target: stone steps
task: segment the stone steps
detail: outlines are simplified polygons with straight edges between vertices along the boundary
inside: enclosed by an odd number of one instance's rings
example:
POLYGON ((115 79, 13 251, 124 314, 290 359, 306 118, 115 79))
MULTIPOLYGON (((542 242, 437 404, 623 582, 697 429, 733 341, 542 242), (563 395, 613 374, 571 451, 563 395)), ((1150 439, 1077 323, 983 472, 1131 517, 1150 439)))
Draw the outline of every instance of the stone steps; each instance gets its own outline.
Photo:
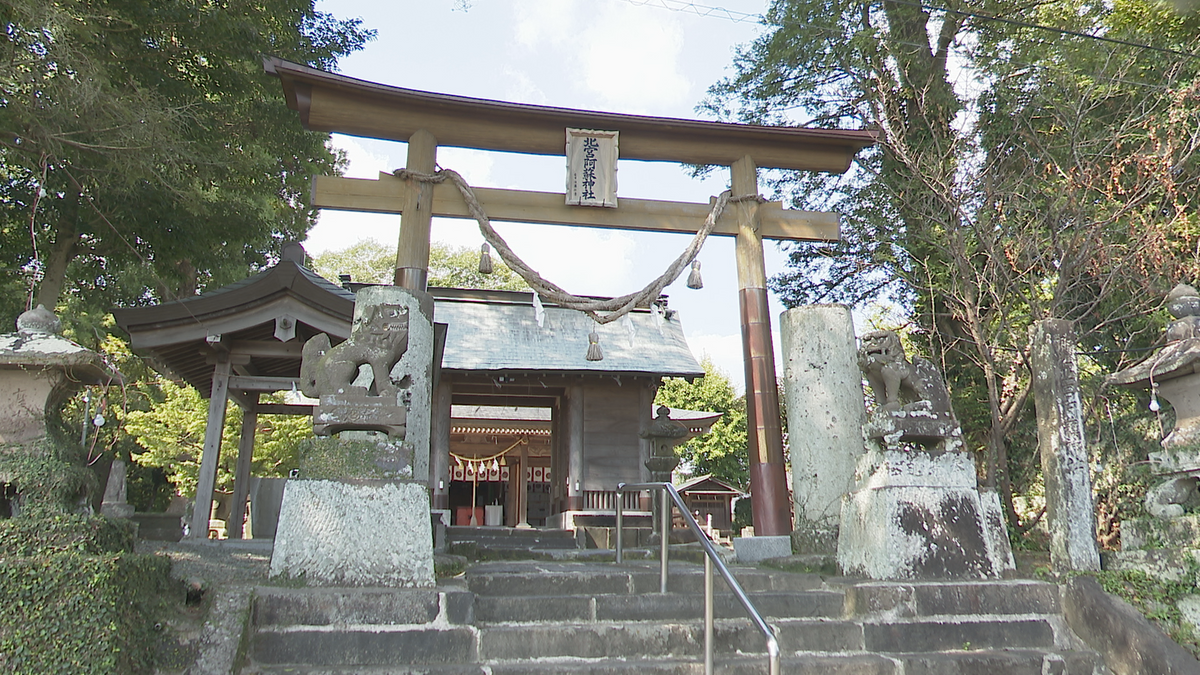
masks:
MULTIPOLYGON (((542 562, 477 564, 462 578, 429 590, 375 589, 257 589, 245 673, 268 675, 435 675, 533 673, 573 673, 669 675, 703 672, 702 573, 696 566, 672 564, 669 593, 659 595, 657 565, 542 562)), ((786 672, 857 675, 1100 675, 1106 672, 1098 655, 1080 647, 1062 619, 1057 585, 1027 581, 893 584, 876 582, 831 584, 817 576, 746 568, 734 572, 777 633, 786 672)), ((764 673, 766 662, 764 640, 718 577, 715 603, 714 650, 718 673, 764 673)))
POLYGON ((533 528, 528 528, 450 526, 445 529, 448 548, 472 547, 483 550, 525 551, 543 549, 578 549, 576 537, 574 531, 533 528))

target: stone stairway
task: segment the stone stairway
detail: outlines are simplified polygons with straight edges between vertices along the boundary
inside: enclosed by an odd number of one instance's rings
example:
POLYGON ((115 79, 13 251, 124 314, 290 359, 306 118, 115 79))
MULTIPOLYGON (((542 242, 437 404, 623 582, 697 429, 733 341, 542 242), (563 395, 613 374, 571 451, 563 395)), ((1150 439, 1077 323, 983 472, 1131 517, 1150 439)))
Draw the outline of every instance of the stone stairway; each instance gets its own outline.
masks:
MULTIPOLYGON (((474 565, 464 576, 428 590, 258 588, 254 599, 244 674, 345 675, 515 675, 519 673, 572 673, 662 675, 703 673, 702 572, 698 565, 672 565, 669 594, 658 594, 658 569, 654 563, 614 564, 513 561, 474 565)), ((1031 581, 911 583, 832 583, 817 576, 739 567, 734 573, 778 634, 785 673, 838 675, 1100 675, 1108 673, 1100 657, 1081 643, 1066 626, 1061 612, 1057 585, 1031 581)), ((718 577, 715 636, 717 673, 766 673, 764 642, 718 577)))
POLYGON ((481 550, 497 554, 511 553, 516 554, 526 554, 531 551, 544 551, 569 550, 578 548, 575 532, 570 530, 561 530, 538 528, 481 527, 458 526, 446 527, 446 543, 448 552, 466 554, 470 557, 481 550))

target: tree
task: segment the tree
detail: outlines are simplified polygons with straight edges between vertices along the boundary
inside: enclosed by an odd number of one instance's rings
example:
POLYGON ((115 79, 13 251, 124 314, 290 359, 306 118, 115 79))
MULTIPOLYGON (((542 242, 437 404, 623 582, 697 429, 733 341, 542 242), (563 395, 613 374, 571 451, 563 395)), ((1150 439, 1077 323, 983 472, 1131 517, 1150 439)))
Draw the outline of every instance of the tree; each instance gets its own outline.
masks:
MULTIPOLYGON (((133 454, 133 460, 142 466, 162 468, 180 494, 194 497, 207 423, 208 404, 194 388, 164 378, 139 385, 137 395, 147 397, 142 410, 131 410, 124 417, 124 432, 136 441, 142 451, 133 454)), ((312 437, 311 419, 306 416, 260 415, 257 422, 255 447, 252 459, 252 475, 268 477, 287 477, 290 470, 298 466, 298 445, 303 439, 312 437)), ((242 417, 241 409, 229 402, 222 437, 222 453, 217 475, 217 488, 232 489, 242 417)), ((280 394, 263 398, 265 402, 283 402, 280 394)))
POLYGON ((709 433, 690 440, 676 447, 677 456, 697 475, 709 474, 745 489, 748 485, 748 461, 746 445, 747 422, 744 396, 738 396, 726 374, 721 371, 707 357, 700 361, 706 376, 690 383, 680 378, 665 378, 656 395, 656 404, 680 409, 723 413, 722 417, 714 423, 709 433))
POLYGON ((1117 362, 1116 351, 1147 346, 1161 322, 1153 312, 1174 281, 1200 272, 1200 262, 1187 243, 1197 235, 1193 198, 1197 177, 1195 59, 1179 56, 1195 50, 1200 16, 1176 17, 1167 6, 1144 2, 1023 4, 1002 0, 936 7, 893 0, 877 4, 854 0, 776 0, 767 16, 771 31, 738 54, 736 76, 713 87, 708 109, 748 121, 778 122, 797 109, 815 126, 875 126, 881 130, 880 146, 864 155, 850 177, 779 175, 772 184, 801 208, 832 208, 844 214, 843 241, 834 246, 798 245, 790 255, 792 270, 772 281, 789 305, 832 300, 858 302, 885 296, 908 307, 915 341, 944 369, 970 444, 979 449, 985 483, 999 486, 1010 522, 1018 531, 1028 526, 1014 508, 1012 494, 1037 479, 1036 445, 1029 442, 1027 331, 1033 320, 1062 317, 1076 322, 1082 346, 1104 366, 1117 362), (1149 49, 1091 39, 1088 35, 1156 45, 1149 49))
POLYGON ((262 72, 261 54, 270 54, 328 69, 373 36, 357 20, 341 21, 314 9, 312 0, 235 0, 219 3, 129 0, 0 0, 0 15, 7 29, 0 70, 0 171, 0 284, 9 300, 0 310, 14 316, 34 291, 37 302, 52 308, 68 299, 90 309, 186 297, 207 284, 226 284, 269 262, 283 240, 302 240, 316 215, 307 198, 311 176, 336 170, 339 159, 325 144, 329 136, 305 131, 287 109, 277 83, 262 72))
MULTIPOLYGON (((528 284, 494 256, 492 274, 479 273, 480 251, 467 247, 458 247, 432 242, 430 249, 429 275, 428 286, 439 287, 508 290, 528 290, 528 284)), ((333 280, 344 274, 349 274, 354 281, 366 283, 392 284, 395 265, 395 251, 372 239, 367 239, 346 248, 317 254, 312 261, 313 269, 327 279, 333 280)))

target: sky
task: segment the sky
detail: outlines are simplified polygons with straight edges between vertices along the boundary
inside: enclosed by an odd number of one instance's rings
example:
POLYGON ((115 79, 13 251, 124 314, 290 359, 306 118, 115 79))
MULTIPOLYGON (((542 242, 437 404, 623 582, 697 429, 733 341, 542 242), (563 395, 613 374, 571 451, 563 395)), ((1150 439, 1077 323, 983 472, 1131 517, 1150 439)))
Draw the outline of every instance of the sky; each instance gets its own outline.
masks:
MULTIPOLYGON (((338 72, 351 77, 418 90, 505 101, 610 112, 708 120, 695 110, 712 84, 731 75, 736 48, 758 37, 762 27, 746 16, 765 12, 767 0, 724 0, 722 12, 668 0, 319 0, 317 8, 343 19, 357 17, 379 34, 366 48, 342 60, 338 72)), ((517 254, 547 279, 580 295, 619 295, 636 291, 661 274, 689 242, 691 236, 496 222, 495 227, 517 254)), ((686 289, 687 271, 666 290, 671 308, 678 311, 690 347, 697 359, 708 356, 741 392, 744 382, 733 238, 710 237, 700 255, 705 288, 686 289)), ((496 153, 446 147, 438 149, 438 165, 458 171, 472 186, 562 192, 565 181, 565 158, 496 153)), ((619 197, 705 202, 728 187, 728 171, 716 171, 706 180, 694 179, 678 164, 622 160, 618 170, 619 197)), ((367 237, 395 247, 400 216, 326 211, 304 244, 310 254, 341 249, 367 237)), ((345 151, 349 160, 348 176, 370 178, 405 166, 406 144, 334 135, 334 144, 345 151)), ((478 248, 483 241, 473 220, 434 219, 432 240, 451 245, 478 248)), ((785 270, 785 255, 773 241, 765 244, 768 276, 785 270)), ((772 317, 778 354, 778 315, 784 308, 772 297, 772 317)))

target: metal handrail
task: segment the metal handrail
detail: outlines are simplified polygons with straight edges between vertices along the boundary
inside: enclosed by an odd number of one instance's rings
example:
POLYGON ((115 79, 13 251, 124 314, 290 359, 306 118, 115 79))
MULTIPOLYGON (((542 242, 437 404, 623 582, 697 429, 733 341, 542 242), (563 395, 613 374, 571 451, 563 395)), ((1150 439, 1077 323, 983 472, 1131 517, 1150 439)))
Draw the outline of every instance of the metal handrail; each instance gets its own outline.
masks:
MULTIPOLYGON (((705 553, 705 675, 713 675, 713 565, 716 567, 754 624, 766 639, 770 675, 780 675, 780 651, 774 631, 766 622, 718 554, 711 540, 701 529, 672 483, 658 483, 618 484, 616 490, 618 494, 632 490, 660 490, 662 494, 661 522, 660 593, 667 593, 668 563, 668 547, 671 529, 671 508, 669 500, 681 511, 685 521, 696 537, 705 553)), ((615 559, 618 564, 623 561, 623 517, 622 500, 618 498, 616 513, 616 534, 615 559)))

